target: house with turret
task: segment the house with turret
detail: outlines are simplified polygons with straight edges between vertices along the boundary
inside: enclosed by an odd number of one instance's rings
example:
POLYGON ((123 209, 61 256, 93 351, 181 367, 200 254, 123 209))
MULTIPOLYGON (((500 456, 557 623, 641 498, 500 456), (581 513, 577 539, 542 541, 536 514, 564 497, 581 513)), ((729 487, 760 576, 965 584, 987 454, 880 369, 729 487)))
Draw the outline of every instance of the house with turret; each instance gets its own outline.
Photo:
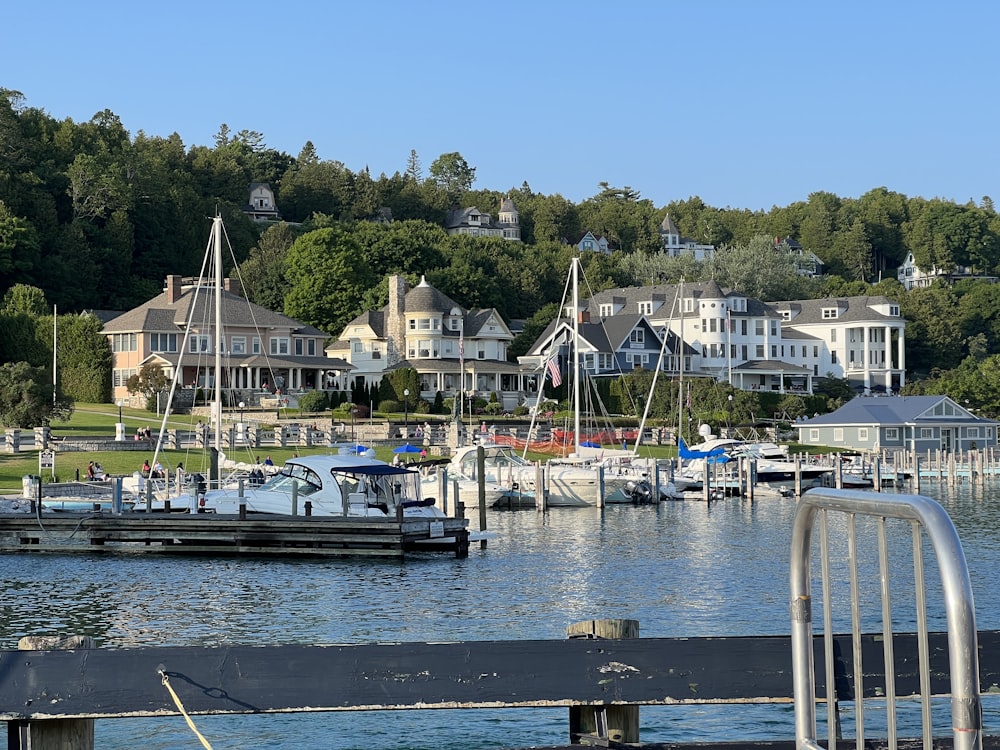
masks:
POLYGON ((522 241, 519 214, 514 203, 508 196, 501 201, 498 217, 495 221, 490 214, 479 210, 477 207, 455 208, 448 212, 445 223, 445 230, 450 235, 463 235, 475 237, 496 237, 518 242, 522 241))

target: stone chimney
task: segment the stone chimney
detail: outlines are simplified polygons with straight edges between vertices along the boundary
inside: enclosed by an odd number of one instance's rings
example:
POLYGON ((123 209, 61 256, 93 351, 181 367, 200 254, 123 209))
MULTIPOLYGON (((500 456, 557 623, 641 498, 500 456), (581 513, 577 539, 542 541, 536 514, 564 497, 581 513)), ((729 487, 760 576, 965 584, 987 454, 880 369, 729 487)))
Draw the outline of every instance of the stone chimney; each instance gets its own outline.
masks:
POLYGON ((168 275, 166 278, 166 291, 168 303, 175 303, 180 299, 182 290, 182 277, 179 275, 168 275))
POLYGON ((388 286, 389 294, 387 318, 385 322, 385 333, 387 338, 388 360, 387 364, 394 364, 399 361, 406 358, 406 332, 405 309, 405 296, 408 290, 408 285, 404 277, 397 275, 393 275, 388 278, 388 286))
POLYGON ((226 278, 223 282, 223 286, 224 290, 234 295, 242 297, 243 293, 242 285, 238 279, 226 278))

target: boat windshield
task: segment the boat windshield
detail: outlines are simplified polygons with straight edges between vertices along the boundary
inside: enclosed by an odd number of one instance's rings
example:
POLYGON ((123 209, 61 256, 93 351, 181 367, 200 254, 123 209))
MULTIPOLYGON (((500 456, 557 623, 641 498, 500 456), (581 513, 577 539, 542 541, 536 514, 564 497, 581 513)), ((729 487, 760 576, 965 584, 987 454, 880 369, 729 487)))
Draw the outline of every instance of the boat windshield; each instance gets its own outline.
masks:
POLYGON ((281 471, 264 484, 261 489, 269 491, 291 493, 293 481, 298 483, 298 494, 303 495, 308 495, 318 491, 322 488, 322 480, 316 472, 304 466, 297 464, 286 464, 281 471))

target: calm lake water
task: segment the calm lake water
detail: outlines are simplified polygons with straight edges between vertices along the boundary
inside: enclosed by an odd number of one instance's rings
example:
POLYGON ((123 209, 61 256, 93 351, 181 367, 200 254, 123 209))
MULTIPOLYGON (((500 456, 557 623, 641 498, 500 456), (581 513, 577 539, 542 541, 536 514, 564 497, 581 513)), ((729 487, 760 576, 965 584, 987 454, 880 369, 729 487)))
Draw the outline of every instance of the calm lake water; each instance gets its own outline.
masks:
MULTIPOLYGON (((474 543, 468 560, 430 554, 396 562, 357 559, 308 561, 180 559, 167 557, 0 555, 0 576, 4 589, 2 647, 13 648, 22 635, 65 633, 92 635, 100 646, 313 644, 534 638, 563 639, 568 623, 597 618, 638 619, 643 637, 788 634, 788 559, 795 500, 767 497, 752 503, 737 498, 706 504, 697 499, 638 507, 488 513, 489 525, 496 534, 485 551, 474 543)), ((567 709, 515 709, 503 711, 384 712, 194 718, 214 748, 505 748, 566 742, 567 709)), ((993 584, 1000 561, 1000 495, 966 487, 941 496, 933 485, 923 491, 941 501, 956 523, 972 574, 979 629, 1000 629, 1000 589, 993 584)), ((790 707, 642 707, 641 737, 648 742, 794 737, 790 707)), ((97 746, 106 750, 196 748, 201 745, 180 718, 98 721, 97 746)), ((912 595, 893 602, 897 631, 912 630, 912 595)), ((893 565, 893 591, 913 578, 909 563, 893 565)), ((909 528, 892 529, 889 536, 909 550, 909 528)), ((986 726, 1000 726, 1000 712, 987 704, 986 726)), ((865 630, 880 630, 878 607, 873 606, 865 630)), ((874 543, 864 544, 862 557, 874 558, 874 543)), ((943 616, 931 620, 931 629, 944 629, 943 616)), ((834 551, 834 567, 843 562, 834 551)))

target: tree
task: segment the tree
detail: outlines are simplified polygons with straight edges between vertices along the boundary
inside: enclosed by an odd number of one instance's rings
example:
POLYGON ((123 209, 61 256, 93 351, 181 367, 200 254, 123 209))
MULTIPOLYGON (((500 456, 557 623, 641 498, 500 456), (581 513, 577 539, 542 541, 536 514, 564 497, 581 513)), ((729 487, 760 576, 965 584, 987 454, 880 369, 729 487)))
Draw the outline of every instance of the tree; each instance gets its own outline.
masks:
POLYGON ((11 315, 20 313, 35 317, 46 315, 49 310, 49 306, 41 289, 29 285, 17 284, 9 289, 4 295, 0 308, 0 314, 11 315))
POLYGON ((30 428, 43 425, 54 419, 67 419, 72 412, 72 402, 59 394, 53 399, 51 380, 47 371, 40 367, 33 367, 26 362, 6 362, 0 369, 0 421, 5 427, 30 428))
POLYGON ((295 236, 291 225, 284 222, 271 224, 260 237, 256 246, 251 249, 249 258, 240 266, 240 273, 248 299, 270 310, 282 311, 284 307, 284 297, 287 291, 285 275, 286 254, 294 243, 295 236))
POLYGON ((420 182, 423 180, 421 163, 416 150, 411 149, 407 163, 407 167, 404 175, 415 182, 420 182))
MULTIPOLYGON (((93 403, 103 403, 111 400, 111 380, 113 359, 108 337, 101 332, 102 322, 94 315, 60 315, 58 322, 58 372, 60 388, 72 400, 93 403)), ((45 332, 51 330, 51 325, 44 325, 45 332)), ((51 348, 51 339, 48 343, 51 348)))
POLYGON ((872 246, 866 235, 863 222, 859 219, 855 219, 848 230, 844 232, 840 232, 834 241, 834 248, 850 277, 862 281, 869 281, 873 271, 872 246))
POLYGON ((163 371, 162 366, 158 363, 147 363, 142 366, 137 374, 130 376, 126 381, 125 386, 130 394, 139 393, 146 397, 147 405, 151 404, 153 398, 168 390, 170 386, 170 380, 163 371))
POLYGON ((749 297, 764 300, 787 298, 787 290, 797 288, 799 278, 791 254, 775 247, 770 235, 758 235, 745 244, 738 244, 717 249, 712 259, 707 262, 707 273, 721 285, 730 287, 749 297))
POLYGON ((431 179, 446 195, 450 204, 459 204, 464 193, 470 191, 475 179, 475 168, 469 166, 465 159, 457 151, 440 155, 432 164, 430 168, 431 179))

